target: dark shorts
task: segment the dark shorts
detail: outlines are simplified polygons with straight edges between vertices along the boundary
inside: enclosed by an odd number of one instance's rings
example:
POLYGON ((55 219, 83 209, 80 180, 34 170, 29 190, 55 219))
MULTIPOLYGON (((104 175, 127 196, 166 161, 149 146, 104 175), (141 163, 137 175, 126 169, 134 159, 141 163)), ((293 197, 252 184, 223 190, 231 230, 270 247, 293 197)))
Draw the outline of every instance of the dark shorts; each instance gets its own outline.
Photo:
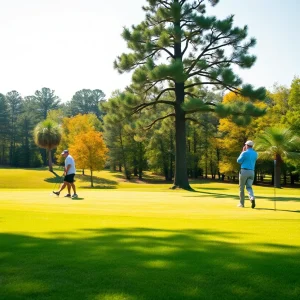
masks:
POLYGON ((72 183, 76 180, 74 180, 75 174, 69 174, 64 177, 64 181, 70 183, 72 183))

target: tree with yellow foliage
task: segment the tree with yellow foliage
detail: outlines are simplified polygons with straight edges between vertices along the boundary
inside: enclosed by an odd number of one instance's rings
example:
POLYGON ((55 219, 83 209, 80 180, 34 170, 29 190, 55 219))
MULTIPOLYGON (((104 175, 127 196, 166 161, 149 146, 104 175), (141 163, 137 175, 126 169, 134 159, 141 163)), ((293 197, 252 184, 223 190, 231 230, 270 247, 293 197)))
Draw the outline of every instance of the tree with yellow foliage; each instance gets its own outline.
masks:
MULTIPOLYGON (((256 120, 251 120, 250 124, 246 126, 241 123, 239 126, 234 118, 247 118, 247 116, 237 116, 231 115, 231 116, 220 119, 219 132, 220 142, 219 144, 221 148, 222 152, 222 158, 220 162, 220 172, 234 178, 238 175, 239 166, 236 161, 236 160, 244 144, 248 139, 254 139, 256 131, 257 124, 253 125, 256 120)), ((243 103, 246 105, 249 100, 245 97, 243 97, 232 92, 228 92, 224 97, 222 103, 226 104, 243 103)), ((254 110, 257 106, 259 110, 266 109, 267 105, 261 102, 255 103, 254 101, 254 110)))
POLYGON ((102 124, 99 120, 95 114, 79 114, 75 116, 70 118, 64 118, 62 122, 62 138, 60 143, 56 151, 56 158, 58 163, 63 163, 63 158, 60 153, 65 149, 69 148, 71 144, 73 144, 78 135, 91 131, 91 130, 98 131, 102 128, 102 124))
POLYGON ((76 136, 73 143, 69 147, 71 153, 76 162, 76 167, 84 169, 89 169, 91 178, 91 187, 95 186, 93 185, 93 172, 98 171, 104 168, 107 157, 108 150, 103 140, 101 133, 93 130, 89 130, 91 131, 83 132, 76 136))

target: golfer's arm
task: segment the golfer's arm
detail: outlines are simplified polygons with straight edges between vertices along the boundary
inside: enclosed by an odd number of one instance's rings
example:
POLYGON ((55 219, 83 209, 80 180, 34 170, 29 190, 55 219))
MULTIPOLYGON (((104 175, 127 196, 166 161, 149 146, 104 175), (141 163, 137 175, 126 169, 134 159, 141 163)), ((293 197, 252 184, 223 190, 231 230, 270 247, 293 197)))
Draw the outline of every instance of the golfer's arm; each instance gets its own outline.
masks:
POLYGON ((66 168, 65 169, 65 173, 66 175, 68 171, 71 167, 71 164, 68 164, 66 168))

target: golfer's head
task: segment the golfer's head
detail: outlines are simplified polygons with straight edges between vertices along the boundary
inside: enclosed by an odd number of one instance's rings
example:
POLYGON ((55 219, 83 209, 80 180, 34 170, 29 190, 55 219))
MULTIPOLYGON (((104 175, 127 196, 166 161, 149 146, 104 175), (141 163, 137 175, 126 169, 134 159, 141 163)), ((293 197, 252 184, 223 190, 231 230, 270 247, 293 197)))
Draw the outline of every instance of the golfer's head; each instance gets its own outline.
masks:
POLYGON ((60 154, 65 157, 68 156, 69 152, 68 150, 65 150, 60 154))
POLYGON ((252 148, 254 144, 253 141, 249 140, 247 141, 246 141, 245 145, 251 148, 252 148))

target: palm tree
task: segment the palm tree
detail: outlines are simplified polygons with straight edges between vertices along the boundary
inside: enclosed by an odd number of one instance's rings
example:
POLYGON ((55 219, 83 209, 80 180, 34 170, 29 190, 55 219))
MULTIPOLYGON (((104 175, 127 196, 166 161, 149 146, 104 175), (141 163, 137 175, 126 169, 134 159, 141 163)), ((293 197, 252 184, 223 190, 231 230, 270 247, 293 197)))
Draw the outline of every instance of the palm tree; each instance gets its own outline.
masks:
POLYGON ((52 120, 48 119, 47 119, 37 124, 34 130, 34 140, 37 145, 42 148, 44 148, 49 151, 48 152, 49 167, 49 171, 53 172, 51 150, 55 148, 59 145, 61 138, 62 134, 61 133, 61 128, 57 123, 52 120))
POLYGON ((260 159, 270 160, 274 158, 275 164, 275 175, 274 177, 275 187, 280 188, 281 168, 283 162, 287 159, 295 159, 300 158, 300 137, 293 133, 289 128, 279 127, 268 127, 263 134, 259 134, 255 140, 255 148, 257 151, 260 159))

